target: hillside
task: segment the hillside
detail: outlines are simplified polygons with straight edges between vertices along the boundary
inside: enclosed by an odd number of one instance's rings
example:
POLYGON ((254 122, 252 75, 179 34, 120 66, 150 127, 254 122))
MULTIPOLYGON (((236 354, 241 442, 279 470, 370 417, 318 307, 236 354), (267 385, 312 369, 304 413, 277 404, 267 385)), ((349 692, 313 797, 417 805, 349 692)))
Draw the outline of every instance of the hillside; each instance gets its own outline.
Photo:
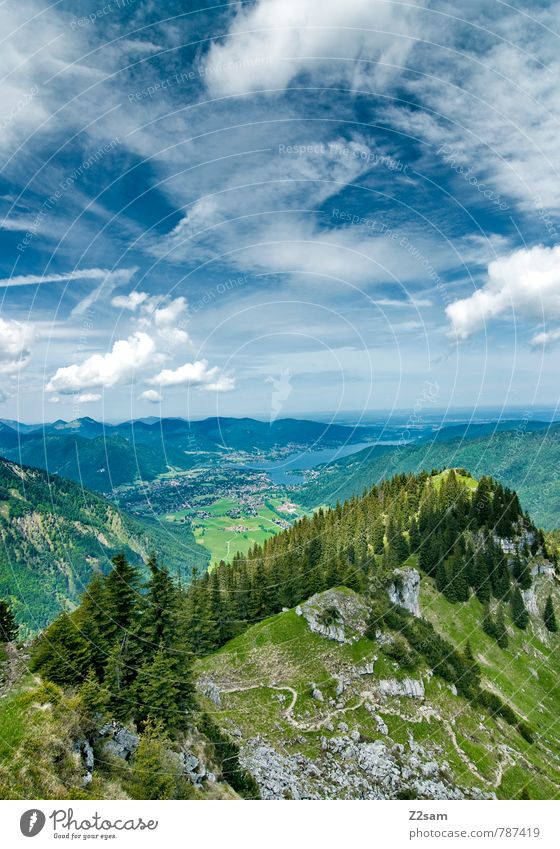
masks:
POLYGON ((204 549, 197 545, 187 525, 168 526, 127 516, 101 497, 68 480, 0 459, 0 531, 2 539, 0 550, 0 597, 12 598, 18 621, 33 630, 41 629, 69 604, 76 603, 94 574, 109 571, 111 558, 119 551, 124 551, 133 562, 142 563, 151 551, 164 549, 170 571, 187 579, 193 564, 205 568, 207 555, 204 549))
MULTIPOLYGON (((560 703, 558 637, 546 633, 540 615, 532 615, 527 631, 520 631, 508 620, 509 645, 504 651, 480 629, 482 606, 475 598, 460 607, 449 602, 438 593, 430 579, 423 577, 418 588, 418 571, 411 569, 402 571, 400 578, 412 588, 406 603, 435 627, 451 649, 463 652, 469 642, 482 676, 481 685, 496 694, 533 728, 540 729, 532 744, 501 717, 489 718, 488 713, 458 693, 456 682, 440 677, 426 660, 412 653, 410 644, 378 618, 374 633, 366 627, 372 611, 366 598, 342 587, 312 597, 308 602, 259 623, 198 664, 199 685, 206 710, 240 745, 241 763, 256 777, 263 798, 519 798, 524 792, 531 798, 560 798, 560 703), (336 628, 324 623, 338 611, 336 628)), ((560 591, 550 574, 535 581, 536 610, 541 609, 551 589, 558 607, 560 591)))
POLYGON ((332 505, 362 492, 374 483, 398 473, 417 473, 423 469, 442 468, 462 466, 468 468, 475 477, 490 475, 517 492, 524 508, 530 512, 537 524, 547 529, 557 528, 560 514, 560 426, 556 424, 534 430, 523 429, 521 422, 517 429, 498 432, 466 441, 461 437, 445 441, 451 429, 445 429, 436 442, 424 440, 422 444, 407 446, 376 446, 341 459, 310 473, 304 491, 296 494, 295 499, 307 508, 322 504, 332 505))
MULTIPOLYGON (((54 724, 63 706, 74 705, 75 724, 51 751, 27 738, 20 719, 21 744, 0 774, 0 787, 10 787, 10 774, 28 776, 25 753, 34 747, 51 782, 56 754, 62 746, 69 768, 55 792, 67 798, 89 798, 89 793, 140 798, 374 798, 560 798, 559 582, 555 558, 541 533, 521 509, 516 494, 490 478, 474 479, 462 468, 436 474, 400 475, 331 510, 320 510, 249 552, 196 578, 185 588, 176 585, 163 565, 151 560, 144 592, 138 592, 142 575, 122 556, 107 577, 93 580, 75 612, 59 616, 33 645, 28 665, 36 680, 17 679, 12 672, 18 649, 8 645, 6 700, 0 704, 0 738, 14 729, 13 710, 28 717, 34 704, 47 704, 40 715, 54 724), (23 705, 17 699, 18 686, 24 686, 23 705)), ((55 793, 31 770, 35 796, 55 793)), ((58 740, 60 725, 51 730, 58 740)))

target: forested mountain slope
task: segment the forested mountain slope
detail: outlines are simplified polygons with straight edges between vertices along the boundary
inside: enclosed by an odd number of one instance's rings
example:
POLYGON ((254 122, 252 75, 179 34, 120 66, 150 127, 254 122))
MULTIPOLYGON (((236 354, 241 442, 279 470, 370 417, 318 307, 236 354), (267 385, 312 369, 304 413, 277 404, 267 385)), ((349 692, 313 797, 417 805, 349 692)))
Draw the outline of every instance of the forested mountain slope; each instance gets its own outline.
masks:
POLYGON ((380 446, 365 450, 334 462, 311 474, 311 478, 303 493, 298 493, 296 497, 304 506, 311 507, 322 504, 333 505, 365 490, 375 482, 402 472, 417 473, 423 469, 465 466, 476 477, 490 475, 517 492, 523 506, 540 526, 549 529, 558 528, 560 513, 560 426, 555 424, 533 432, 521 421, 517 428, 466 441, 462 437, 446 441, 424 442, 418 445, 380 446))
MULTIPOLYGON (((229 795, 270 798, 558 798, 560 790, 560 703, 557 611, 559 594, 555 557, 513 493, 488 477, 477 482, 461 469, 436 474, 400 475, 331 510, 321 510, 249 552, 195 579, 184 591, 173 582, 164 567, 152 561, 148 584, 124 557, 116 557, 110 576, 93 581, 75 613, 58 617, 32 649, 31 669, 46 682, 42 692, 29 691, 27 703, 48 703, 40 714, 56 720, 58 705, 73 704, 77 723, 71 734, 77 752, 63 788, 66 796, 113 793, 141 798, 225 797, 229 795)), ((38 778, 26 795, 47 795, 38 778)), ((0 788, 9 785, 10 762, 0 774, 0 788)), ((45 771, 49 774, 49 754, 42 753, 45 771)), ((0 704, 0 735, 5 721, 0 704)))
POLYGON ((193 565, 204 568, 207 561, 206 551, 196 544, 188 526, 164 527, 157 522, 140 521, 120 512, 106 500, 65 479, 0 459, 0 597, 12 599, 18 621, 33 630, 41 629, 69 604, 77 602, 93 576, 110 570, 111 557, 123 550, 134 563, 143 563, 151 551, 165 549, 167 562, 172 573, 188 579, 193 565))

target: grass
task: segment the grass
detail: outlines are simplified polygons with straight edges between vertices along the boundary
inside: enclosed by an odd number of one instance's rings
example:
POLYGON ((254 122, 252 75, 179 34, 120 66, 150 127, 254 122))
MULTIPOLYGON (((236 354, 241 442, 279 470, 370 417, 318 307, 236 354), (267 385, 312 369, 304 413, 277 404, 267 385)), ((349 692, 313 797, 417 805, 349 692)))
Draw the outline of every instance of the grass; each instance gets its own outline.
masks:
MULTIPOLYGON (((515 628, 508 617, 509 647, 503 651, 479 627, 483 608, 475 598, 464 604, 452 604, 436 591, 430 579, 421 578, 421 612, 447 640, 463 650, 468 639, 482 669, 484 687, 495 690, 537 733, 536 741, 530 745, 517 730, 453 693, 451 686, 421 664, 413 671, 401 669, 377 644, 364 637, 349 644, 340 644, 311 632, 304 618, 291 610, 266 619, 228 643, 215 654, 197 662, 197 675, 214 680, 221 689, 259 687, 234 693, 222 693, 222 706, 205 705, 223 727, 239 729, 246 740, 260 735, 280 751, 299 752, 320 762, 322 755, 320 739, 338 734, 339 721, 360 732, 361 738, 410 746, 410 738, 428 749, 439 764, 446 763, 455 784, 461 787, 475 787, 504 799, 519 799, 525 787, 531 798, 558 799, 560 792, 560 664, 558 653, 559 636, 548 637, 535 618, 525 633, 515 628), (361 694, 374 689, 377 679, 402 677, 423 678, 426 692, 425 703, 401 697, 377 704, 376 711, 389 727, 389 737, 381 736, 374 717, 360 702, 361 694), (335 715, 334 730, 309 728, 309 724, 325 718, 341 701, 335 694, 336 674, 343 674, 350 682, 343 695, 344 709, 335 715), (292 717, 304 725, 298 729, 286 719, 285 711, 292 697, 286 690, 281 702, 274 687, 290 687, 298 693, 292 717), (323 691, 324 703, 311 698, 311 681, 323 691), (359 669, 376 657, 373 674, 357 675, 359 669), (421 705, 430 709, 423 715, 421 705)), ((537 595, 539 606, 550 589, 545 579, 539 580, 537 595)))
POLYGON ((222 560, 229 561, 238 552, 245 555, 255 544, 261 545, 269 538, 279 532, 283 528, 276 522, 281 519, 290 522, 296 519, 299 515, 284 513, 277 508, 283 503, 281 498, 270 498, 259 508, 258 515, 249 515, 242 504, 231 498, 220 498, 211 505, 203 509, 211 515, 207 517, 196 516, 196 511, 189 509, 166 515, 166 520, 172 522, 190 521, 196 542, 210 551, 212 565, 222 560), (237 519, 227 514, 233 511, 240 511, 240 515, 237 519), (243 531, 233 530, 236 526, 243 527, 243 531))

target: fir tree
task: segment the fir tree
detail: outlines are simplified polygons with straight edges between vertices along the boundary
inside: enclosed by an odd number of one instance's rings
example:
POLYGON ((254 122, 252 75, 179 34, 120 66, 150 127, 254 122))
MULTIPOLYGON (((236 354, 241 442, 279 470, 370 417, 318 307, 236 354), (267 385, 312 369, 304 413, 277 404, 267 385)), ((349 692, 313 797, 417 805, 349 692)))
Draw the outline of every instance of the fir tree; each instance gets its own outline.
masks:
POLYGON ((524 603, 524 601, 519 587, 516 587, 511 596, 511 611, 513 623, 520 629, 525 630, 529 622, 529 615, 524 603))
POLYGON ((100 684, 92 668, 78 691, 78 695, 81 709, 84 718, 83 723, 84 733, 89 734, 101 725, 107 716, 107 712, 110 701, 110 695, 106 687, 100 684))
POLYGON ((558 631, 557 621, 551 595, 549 595, 546 600, 543 617, 545 625, 548 631, 554 633, 558 631))
POLYGON ((18 628, 12 608, 6 600, 0 598, 0 642, 11 642, 16 639, 18 632, 18 628))
POLYGON ((119 554, 112 559, 113 567, 105 582, 105 600, 108 623, 107 629, 109 638, 118 638, 122 633, 127 631, 131 628, 137 607, 140 580, 137 569, 131 565, 123 554, 119 554))
POLYGON ((488 559, 486 553, 482 548, 478 548, 474 555, 474 563, 472 573, 472 584, 477 597, 482 604, 486 604, 490 601, 491 595, 491 586, 487 563, 488 559))
POLYGON ((87 676, 91 667, 91 653, 89 644, 83 637, 73 616, 67 613, 63 613, 45 631, 35 646, 31 658, 31 669, 56 684, 77 684, 82 682, 87 676))
POLYGON ((166 750, 167 741, 160 723, 150 721, 146 725, 141 736, 138 748, 132 759, 131 772, 131 779, 129 787, 130 796, 135 799, 148 800, 169 799, 173 798, 176 782, 173 767, 166 750))
POLYGON ((513 576, 515 578, 521 589, 527 589, 531 587, 532 581, 530 569, 526 558, 517 554, 514 559, 512 570, 513 576))

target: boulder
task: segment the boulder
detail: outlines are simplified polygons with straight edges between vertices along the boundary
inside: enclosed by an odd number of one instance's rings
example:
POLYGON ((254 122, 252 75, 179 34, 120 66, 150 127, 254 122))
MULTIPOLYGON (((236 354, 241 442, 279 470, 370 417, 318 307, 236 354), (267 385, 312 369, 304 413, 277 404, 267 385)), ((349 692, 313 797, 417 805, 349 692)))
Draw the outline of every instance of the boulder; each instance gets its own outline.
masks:
POLYGON ((354 592, 334 589, 314 595, 296 608, 296 614, 304 617, 311 631, 332 640, 342 643, 350 643, 360 638, 366 631, 369 612, 369 608, 363 599, 354 592))

